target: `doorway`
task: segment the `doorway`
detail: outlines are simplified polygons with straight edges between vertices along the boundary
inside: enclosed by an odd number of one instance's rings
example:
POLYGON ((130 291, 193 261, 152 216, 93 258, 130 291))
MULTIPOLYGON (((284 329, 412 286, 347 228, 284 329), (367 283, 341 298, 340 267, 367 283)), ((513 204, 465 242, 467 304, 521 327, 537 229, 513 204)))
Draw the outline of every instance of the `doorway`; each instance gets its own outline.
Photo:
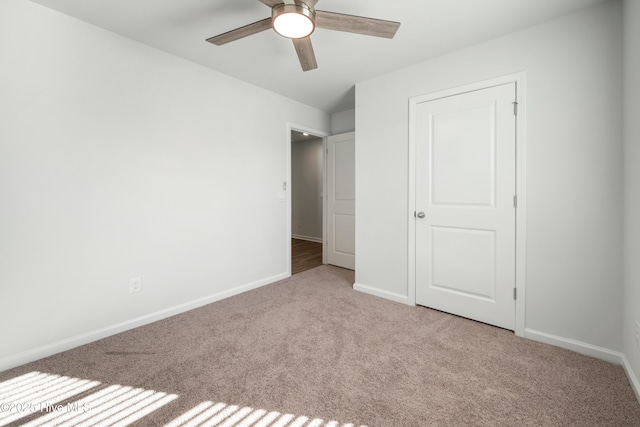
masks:
POLYGON ((314 268, 323 264, 324 208, 324 138, 313 134, 309 132, 292 129, 290 133, 291 141, 291 260, 291 275, 314 268))
POLYGON ((294 250, 300 249, 308 251, 310 246, 316 245, 314 255, 306 254, 297 257, 309 266, 308 257, 313 256, 317 265, 320 260, 317 252, 321 250, 321 264, 329 264, 353 270, 355 269, 355 132, 330 136, 318 131, 308 130, 289 124, 288 131, 288 184, 284 183, 285 190, 289 189, 287 224, 290 239, 287 243, 288 273, 304 271, 304 267, 292 267, 295 255, 294 250), (293 247, 293 239, 299 240, 297 247, 293 247))

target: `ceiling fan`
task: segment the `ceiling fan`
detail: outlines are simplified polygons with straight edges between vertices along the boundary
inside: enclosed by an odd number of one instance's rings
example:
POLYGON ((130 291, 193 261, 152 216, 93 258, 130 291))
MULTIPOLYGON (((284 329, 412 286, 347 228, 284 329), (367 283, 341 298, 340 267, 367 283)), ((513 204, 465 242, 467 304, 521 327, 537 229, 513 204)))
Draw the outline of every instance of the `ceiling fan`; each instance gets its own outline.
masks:
POLYGON ((310 37, 316 27, 325 29, 362 34, 392 39, 401 23, 396 22, 318 10, 314 8, 318 0, 258 0, 272 9, 272 16, 270 17, 207 39, 207 41, 219 46, 263 31, 272 28, 279 34, 292 40, 303 71, 308 71, 318 68, 310 37))

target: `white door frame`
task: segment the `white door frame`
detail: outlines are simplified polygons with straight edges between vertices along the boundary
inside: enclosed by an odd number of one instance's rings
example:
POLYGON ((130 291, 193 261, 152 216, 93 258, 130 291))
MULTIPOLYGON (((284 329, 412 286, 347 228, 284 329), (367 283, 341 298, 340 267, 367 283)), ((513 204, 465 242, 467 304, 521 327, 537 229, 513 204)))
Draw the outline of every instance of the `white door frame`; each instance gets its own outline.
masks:
POLYGON ((409 155, 408 210, 407 214, 408 220, 408 304, 416 305, 416 276, 415 272, 416 264, 415 259, 416 253, 415 224, 414 212, 416 211, 415 182, 416 177, 415 164, 415 153, 416 143, 414 127, 414 123, 417 104, 428 101, 510 83, 516 82, 517 115, 516 128, 516 190, 517 198, 516 221, 516 262, 515 285, 517 294, 515 316, 515 335, 524 336, 525 320, 526 244, 526 199, 525 195, 526 185, 525 181, 526 175, 525 112, 525 73, 522 72, 423 95, 416 96, 409 99, 409 155))
POLYGON ((325 263, 326 256, 325 252, 326 248, 326 205, 325 201, 326 199, 327 175, 326 177, 327 138, 330 134, 326 132, 315 129, 306 126, 290 123, 286 123, 286 130, 286 205, 287 216, 286 223, 286 273, 287 277, 291 276, 292 267, 291 262, 292 214, 292 203, 291 199, 292 195, 291 190, 292 183, 291 138, 291 131, 305 132, 323 139, 323 150, 322 159, 323 163, 322 167, 323 171, 323 237, 323 263, 325 263))

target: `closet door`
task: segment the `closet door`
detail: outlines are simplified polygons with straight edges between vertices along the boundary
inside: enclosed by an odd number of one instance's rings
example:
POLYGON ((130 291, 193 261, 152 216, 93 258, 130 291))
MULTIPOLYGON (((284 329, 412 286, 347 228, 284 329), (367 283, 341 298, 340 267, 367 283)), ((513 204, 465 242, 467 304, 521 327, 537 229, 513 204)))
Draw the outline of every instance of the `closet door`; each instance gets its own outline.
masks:
POLYGON ((416 200, 415 229, 416 303, 511 330, 515 330, 515 208, 516 116, 514 110, 516 92, 515 83, 511 83, 423 102, 416 105, 413 123, 415 135, 416 200))

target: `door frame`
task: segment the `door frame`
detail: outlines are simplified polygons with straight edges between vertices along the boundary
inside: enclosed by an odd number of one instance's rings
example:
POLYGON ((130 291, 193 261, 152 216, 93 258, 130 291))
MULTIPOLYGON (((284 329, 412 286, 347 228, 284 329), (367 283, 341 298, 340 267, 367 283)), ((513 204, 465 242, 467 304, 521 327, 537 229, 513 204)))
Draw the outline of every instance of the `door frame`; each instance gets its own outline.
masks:
POLYGON ((286 172, 286 210, 287 214, 286 223, 286 273, 287 277, 291 276, 292 269, 291 260, 292 255, 291 250, 292 226, 292 194, 291 190, 292 184, 291 131, 306 132, 317 137, 322 138, 323 142, 322 155, 322 170, 323 174, 322 183, 323 205, 322 211, 323 213, 323 229, 322 244, 323 252, 322 256, 324 265, 326 258, 326 201, 327 175, 326 171, 327 153, 327 138, 330 134, 326 132, 315 129, 309 127, 288 122, 286 125, 286 172))
POLYGON ((516 193, 517 197, 516 220, 515 267, 515 286, 517 294, 515 312, 515 335, 524 337, 525 327, 526 243, 526 145, 525 73, 520 72, 431 93, 416 96, 409 98, 409 110, 408 207, 407 215, 408 221, 408 303, 416 306, 416 248, 415 223, 416 199, 415 194, 416 186, 415 155, 416 143, 414 125, 417 104, 510 83, 515 83, 516 87, 517 112, 516 125, 516 193))

